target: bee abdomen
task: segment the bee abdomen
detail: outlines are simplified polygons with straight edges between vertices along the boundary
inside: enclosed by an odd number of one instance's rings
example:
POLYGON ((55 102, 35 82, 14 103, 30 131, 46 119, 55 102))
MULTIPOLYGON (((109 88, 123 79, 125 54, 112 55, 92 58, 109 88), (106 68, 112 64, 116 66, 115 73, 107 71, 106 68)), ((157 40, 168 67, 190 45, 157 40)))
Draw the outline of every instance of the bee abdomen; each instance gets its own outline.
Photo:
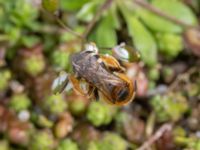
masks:
POLYGON ((118 92, 117 99, 117 101, 122 101, 126 99, 128 97, 129 93, 128 89, 124 88, 122 89, 118 92))

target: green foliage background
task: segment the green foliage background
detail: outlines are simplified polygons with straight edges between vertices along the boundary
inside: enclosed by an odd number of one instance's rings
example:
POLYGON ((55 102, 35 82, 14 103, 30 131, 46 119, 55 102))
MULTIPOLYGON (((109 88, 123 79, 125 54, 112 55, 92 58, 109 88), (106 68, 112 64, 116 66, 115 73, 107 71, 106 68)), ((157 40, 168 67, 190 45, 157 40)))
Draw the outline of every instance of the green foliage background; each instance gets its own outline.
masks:
MULTIPOLYGON (((200 105, 198 100, 200 92, 200 78, 198 62, 198 58, 186 52, 183 35, 187 29, 151 12, 144 8, 137 5, 131 0, 113 0, 111 5, 107 9, 103 10, 94 27, 89 33, 85 40, 89 42, 95 42, 98 47, 113 47, 122 42, 126 42, 140 52, 141 56, 142 71, 140 70, 148 83, 148 89, 142 98, 138 96, 138 101, 126 107, 118 108, 99 102, 89 102, 82 97, 74 96, 72 93, 53 95, 50 88, 52 82, 61 71, 71 71, 71 64, 70 59, 72 54, 81 50, 81 43, 80 39, 66 31, 61 27, 54 16, 60 9, 60 18, 64 24, 78 34, 82 35, 87 27, 106 0, 42 0, 0 0, 0 150, 49 150, 53 149, 62 150, 76 150, 80 149, 93 150, 117 150, 136 149, 145 142, 149 137, 147 129, 156 130, 161 125, 167 122, 173 124, 173 129, 170 133, 173 138, 170 142, 169 138, 165 144, 171 144, 177 148, 189 148, 197 150, 200 149, 199 131, 200 131, 199 125, 200 105), (172 92, 167 92, 167 94, 154 93, 153 96, 147 96, 149 91, 151 92, 162 84, 168 88, 173 81, 167 82, 170 76, 174 76, 178 78, 179 74, 174 74, 177 72, 171 67, 181 61, 185 68, 198 67, 197 71, 187 74, 187 82, 186 86, 172 92), (144 131, 140 133, 140 138, 138 139, 133 136, 139 130, 134 127, 141 123, 144 125, 144 131), (185 57, 193 63, 190 64, 185 63, 185 57), (91 132, 88 137, 83 131, 91 132), (128 134, 128 126, 133 134, 128 134), (79 132, 80 137, 72 136, 79 132), (23 136, 17 138, 20 131, 23 136), (66 135, 61 135, 67 131, 66 135), (4 113, 10 115, 1 115, 4 113), (20 125, 24 123, 27 125, 20 125)), ((194 0, 189 4, 182 0, 148 0, 146 2, 181 21, 191 26, 199 26, 200 4, 198 0, 194 0)), ((104 50, 100 50, 100 53, 111 53, 104 50)), ((155 143, 155 148, 160 149, 155 143)), ((142 81, 138 84, 143 86, 142 81)))

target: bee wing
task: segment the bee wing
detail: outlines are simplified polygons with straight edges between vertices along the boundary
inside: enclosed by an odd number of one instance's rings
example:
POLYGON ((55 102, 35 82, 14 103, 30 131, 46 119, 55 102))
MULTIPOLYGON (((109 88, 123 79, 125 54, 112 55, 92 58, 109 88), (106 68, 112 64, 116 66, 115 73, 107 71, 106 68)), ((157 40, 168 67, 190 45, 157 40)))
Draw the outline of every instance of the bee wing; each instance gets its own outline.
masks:
POLYGON ((99 73, 97 78, 99 78, 99 83, 97 83, 97 87, 102 93, 105 97, 111 100, 113 96, 112 94, 113 94, 115 88, 119 86, 122 86, 123 84, 123 82, 117 77, 112 74, 109 75, 101 73, 100 75, 99 73))

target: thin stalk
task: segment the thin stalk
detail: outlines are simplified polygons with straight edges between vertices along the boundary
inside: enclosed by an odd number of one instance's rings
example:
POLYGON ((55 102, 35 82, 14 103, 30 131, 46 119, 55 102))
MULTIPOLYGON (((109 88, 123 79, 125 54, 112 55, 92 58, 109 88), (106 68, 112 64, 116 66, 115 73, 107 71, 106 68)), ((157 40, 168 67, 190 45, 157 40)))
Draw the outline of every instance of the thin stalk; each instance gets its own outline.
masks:
POLYGON ((57 17, 56 16, 56 20, 62 28, 63 28, 68 32, 73 35, 81 39, 83 38, 82 35, 79 34, 74 31, 70 28, 66 26, 63 22, 64 21, 62 21, 57 17))
POLYGON ((171 16, 167 14, 161 10, 148 3, 143 0, 133 0, 133 4, 134 3, 154 13, 155 14, 160 16, 174 23, 187 28, 190 27, 195 27, 193 26, 192 26, 182 21, 177 19, 176 17, 172 16, 171 16))
POLYGON ((85 32, 83 34, 83 38, 87 38, 88 35, 93 28, 99 18, 105 10, 109 8, 113 0, 106 0, 104 3, 99 9, 95 15, 92 20, 88 25, 86 28, 85 32))

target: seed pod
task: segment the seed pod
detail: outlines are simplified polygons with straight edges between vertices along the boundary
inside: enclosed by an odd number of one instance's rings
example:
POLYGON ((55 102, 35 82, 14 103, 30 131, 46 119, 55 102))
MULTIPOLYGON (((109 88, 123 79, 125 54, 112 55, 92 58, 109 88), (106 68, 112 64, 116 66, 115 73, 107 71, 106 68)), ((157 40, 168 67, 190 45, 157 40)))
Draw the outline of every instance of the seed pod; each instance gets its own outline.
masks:
POLYGON ((30 124, 27 122, 21 122, 17 117, 14 112, 9 110, 5 107, 3 106, 0 106, 0 133, 6 134, 11 143, 13 143, 19 145, 27 145, 29 141, 29 131, 31 131, 31 124, 30 124))
POLYGON ((64 138, 66 136, 72 131, 73 127, 74 120, 71 115, 71 114, 66 112, 62 114, 61 114, 59 119, 55 126, 54 131, 57 138, 64 138))
POLYGON ((27 145, 29 141, 29 130, 27 129, 30 129, 30 124, 26 123, 24 123, 16 121, 17 122, 13 122, 10 126, 8 130, 8 134, 9 140, 13 143, 20 145, 27 145))
POLYGON ((192 28, 190 28, 186 30, 184 34, 184 40, 186 44, 186 47, 191 50, 193 54, 199 57, 200 57, 200 41, 199 43, 200 39, 200 30, 198 29, 192 28))
POLYGON ((127 67, 127 75, 131 80, 132 78, 132 80, 135 85, 135 81, 137 84, 137 89, 136 93, 138 97, 142 97, 146 95, 147 94, 148 86, 149 82, 144 72, 144 71, 143 67, 137 64, 131 64, 131 65, 127 67))
POLYGON ((136 143, 138 143, 142 141, 144 136, 144 132, 145 128, 144 123, 141 119, 138 118, 133 116, 126 112, 121 112, 117 114, 115 118, 115 127, 118 132, 122 134, 130 141, 136 143))
POLYGON ((100 132, 99 132, 92 126, 88 124, 81 122, 80 122, 73 131, 72 135, 72 139, 73 139, 78 142, 78 143, 82 149, 86 149, 84 148, 88 147, 89 143, 94 140, 94 141, 99 139, 100 135, 100 132))

